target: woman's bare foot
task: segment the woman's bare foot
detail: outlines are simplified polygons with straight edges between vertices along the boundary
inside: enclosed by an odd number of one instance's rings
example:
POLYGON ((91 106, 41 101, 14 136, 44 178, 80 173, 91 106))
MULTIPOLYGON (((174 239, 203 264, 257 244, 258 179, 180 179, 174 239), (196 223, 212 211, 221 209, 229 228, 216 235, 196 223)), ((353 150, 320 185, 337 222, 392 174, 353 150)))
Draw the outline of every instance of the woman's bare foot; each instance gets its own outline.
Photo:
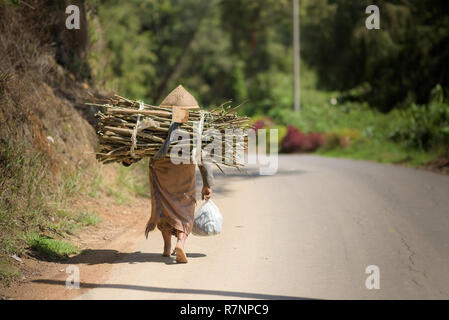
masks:
POLYGON ((180 241, 178 241, 175 248, 176 254, 176 262, 179 263, 186 263, 188 262, 187 257, 182 244, 180 241))
POLYGON ((164 241, 164 250, 162 256, 167 257, 171 256, 170 255, 171 247, 171 231, 167 230, 164 230, 163 229, 162 234, 164 241))
POLYGON ((168 247, 168 248, 164 246, 164 250, 162 256, 167 257, 171 256, 170 255, 171 250, 171 246, 168 247))
POLYGON ((186 254, 184 250, 184 244, 187 237, 187 235, 183 232, 179 231, 177 235, 178 240, 177 243, 175 247, 176 255, 176 259, 177 263, 186 263, 188 262, 186 254))

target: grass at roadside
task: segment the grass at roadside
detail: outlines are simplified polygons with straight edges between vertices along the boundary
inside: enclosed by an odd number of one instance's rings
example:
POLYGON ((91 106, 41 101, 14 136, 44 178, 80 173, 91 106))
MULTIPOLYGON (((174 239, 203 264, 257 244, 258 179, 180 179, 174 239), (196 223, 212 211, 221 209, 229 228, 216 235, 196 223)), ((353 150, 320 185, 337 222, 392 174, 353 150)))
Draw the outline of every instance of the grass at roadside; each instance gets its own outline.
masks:
POLYGON ((339 147, 329 150, 318 150, 316 154, 332 157, 340 157, 361 160, 369 160, 384 163, 400 163, 415 166, 423 165, 435 159, 441 155, 441 151, 435 150, 428 152, 420 150, 415 150, 404 147, 390 141, 379 141, 359 140, 346 147, 339 147))
POLYGON ((31 233, 25 236, 25 240, 31 249, 43 255, 48 258, 55 259, 60 259, 65 257, 73 253, 77 253, 78 251, 76 247, 72 244, 64 240, 56 239, 36 233, 31 233))
POLYGON ((106 186, 106 192, 113 197, 116 203, 122 205, 129 204, 133 197, 140 197, 149 198, 148 158, 127 167, 117 164, 116 167, 116 176, 113 183, 106 186))
POLYGON ((82 209, 74 205, 78 199, 85 197, 93 199, 98 199, 111 190, 111 194, 116 201, 121 204, 130 203, 134 197, 149 196, 148 187, 148 163, 144 161, 128 168, 119 165, 111 171, 116 173, 113 179, 106 179, 101 166, 84 169, 63 168, 57 180, 48 180, 49 170, 45 156, 34 152, 30 145, 17 143, 10 141, 0 147, 0 284, 7 284, 13 279, 20 276, 20 272, 14 265, 13 255, 21 256, 28 250, 36 251, 52 259, 58 259, 78 250, 69 240, 67 236, 81 231, 83 227, 96 226, 101 222, 100 215, 86 207, 82 209))
POLYGON ((7 285, 20 276, 20 274, 19 270, 15 267, 8 261, 4 259, 0 258, 0 281, 5 284, 7 285))
POLYGON ((93 226, 97 225, 100 221, 101 220, 98 214, 98 213, 92 211, 89 211, 85 212, 80 212, 77 218, 78 221, 84 226, 93 226))

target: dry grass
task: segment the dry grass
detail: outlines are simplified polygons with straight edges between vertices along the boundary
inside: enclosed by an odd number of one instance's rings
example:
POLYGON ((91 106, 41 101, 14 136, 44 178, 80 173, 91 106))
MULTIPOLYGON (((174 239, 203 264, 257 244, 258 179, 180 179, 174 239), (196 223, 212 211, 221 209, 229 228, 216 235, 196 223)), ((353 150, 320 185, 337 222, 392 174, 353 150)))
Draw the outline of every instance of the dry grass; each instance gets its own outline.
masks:
POLYGON ((26 0, 33 8, 13 5, 11 1, 0 1, 0 222, 0 280, 8 279, 18 274, 8 263, 12 254, 22 255, 29 244, 29 234, 36 234, 63 238, 66 231, 70 231, 71 225, 68 221, 73 221, 81 226, 95 224, 95 217, 91 214, 81 214, 77 212, 70 216, 59 216, 58 212, 68 206, 73 199, 88 192, 94 193, 96 189, 91 187, 95 181, 97 164, 94 154, 96 139, 95 131, 76 109, 76 105, 82 105, 87 94, 84 82, 86 71, 81 64, 74 66, 66 56, 78 56, 78 62, 82 60, 83 47, 58 27, 65 14, 60 1, 26 0), (74 43, 73 48, 66 43, 74 43))
POLYGON ((82 83, 73 80, 78 76, 71 73, 63 66, 56 62, 56 58, 61 50, 60 45, 55 44, 53 30, 64 15, 63 10, 50 15, 52 7, 44 7, 45 1, 28 1, 36 10, 31 10, 26 7, 17 7, 0 3, 0 120, 3 125, 0 128, 1 143, 5 143, 8 138, 23 140, 29 142, 33 148, 47 156, 51 164, 51 169, 58 170, 65 163, 71 164, 76 161, 78 165, 85 167, 92 158, 87 152, 92 152, 96 141, 94 130, 88 124, 78 112, 74 112, 74 105, 82 103, 87 94, 82 83), (48 142, 47 136, 51 136, 55 142, 54 145, 48 142), (74 144, 81 148, 73 148, 74 144))
POLYGON ((83 62, 86 46, 82 34, 68 33, 60 28, 66 16, 64 12, 63 1, 26 0, 34 9, 24 6, 13 6, 10 1, 0 1, 0 242, 0 284, 7 284, 21 275, 10 255, 24 255, 30 247, 50 257, 59 257, 74 249, 66 243, 72 234, 88 227, 94 228, 99 221, 97 214, 89 208, 78 208, 75 204, 86 199, 100 199, 109 193, 104 184, 110 185, 110 190, 117 195, 117 202, 128 200, 118 197, 124 194, 129 198, 148 195, 147 174, 142 173, 147 168, 106 168, 102 171, 95 157, 96 136, 95 131, 85 118, 84 104, 89 84, 89 70, 83 62), (111 171, 115 179, 108 179, 111 171))

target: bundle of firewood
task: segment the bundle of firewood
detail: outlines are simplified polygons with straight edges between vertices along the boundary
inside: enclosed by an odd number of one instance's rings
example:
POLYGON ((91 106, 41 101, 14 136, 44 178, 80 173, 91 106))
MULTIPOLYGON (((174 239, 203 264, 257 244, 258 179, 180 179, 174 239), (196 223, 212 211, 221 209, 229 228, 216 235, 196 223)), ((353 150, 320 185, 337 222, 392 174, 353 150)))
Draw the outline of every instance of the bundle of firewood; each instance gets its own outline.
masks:
MULTIPOLYGON (((103 163, 120 162, 128 158, 136 158, 153 157, 168 138, 169 128, 172 122, 173 109, 149 105, 139 101, 131 100, 116 95, 112 98, 86 104, 97 106, 99 110, 96 115, 97 119, 97 132, 99 139, 99 149, 96 155, 97 159, 103 163)), ((187 147, 192 151, 197 148, 198 134, 202 138, 201 150, 211 141, 204 141, 208 130, 213 129, 221 134, 222 139, 221 144, 222 153, 218 158, 223 161, 217 161, 216 154, 213 162, 229 166, 238 167, 242 165, 240 160, 235 158, 237 152, 233 152, 231 161, 225 151, 231 147, 235 150, 247 150, 247 140, 248 118, 237 115, 234 107, 223 105, 221 107, 209 110, 190 109, 187 123, 180 123, 177 129, 178 133, 182 133, 189 138, 172 141, 165 157, 182 156, 170 154, 173 147, 187 147), (230 139, 225 139, 225 134, 228 129, 234 130, 240 136, 230 139), (200 132, 198 127, 203 127, 200 132)))

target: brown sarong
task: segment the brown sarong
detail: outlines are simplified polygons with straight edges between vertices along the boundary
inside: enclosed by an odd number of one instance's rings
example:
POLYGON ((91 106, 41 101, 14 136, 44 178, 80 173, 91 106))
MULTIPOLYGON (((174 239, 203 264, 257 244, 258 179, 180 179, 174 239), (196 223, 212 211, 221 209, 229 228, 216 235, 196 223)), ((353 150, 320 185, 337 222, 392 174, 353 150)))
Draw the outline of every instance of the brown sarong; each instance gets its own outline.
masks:
POLYGON ((150 158, 150 170, 151 206, 151 216, 147 224, 145 232, 146 237, 148 238, 148 233, 158 227, 159 230, 171 230, 175 236, 178 230, 184 232, 188 235, 192 231, 195 207, 196 180, 195 171, 195 164, 181 164, 175 165, 168 159, 154 160, 150 158))

